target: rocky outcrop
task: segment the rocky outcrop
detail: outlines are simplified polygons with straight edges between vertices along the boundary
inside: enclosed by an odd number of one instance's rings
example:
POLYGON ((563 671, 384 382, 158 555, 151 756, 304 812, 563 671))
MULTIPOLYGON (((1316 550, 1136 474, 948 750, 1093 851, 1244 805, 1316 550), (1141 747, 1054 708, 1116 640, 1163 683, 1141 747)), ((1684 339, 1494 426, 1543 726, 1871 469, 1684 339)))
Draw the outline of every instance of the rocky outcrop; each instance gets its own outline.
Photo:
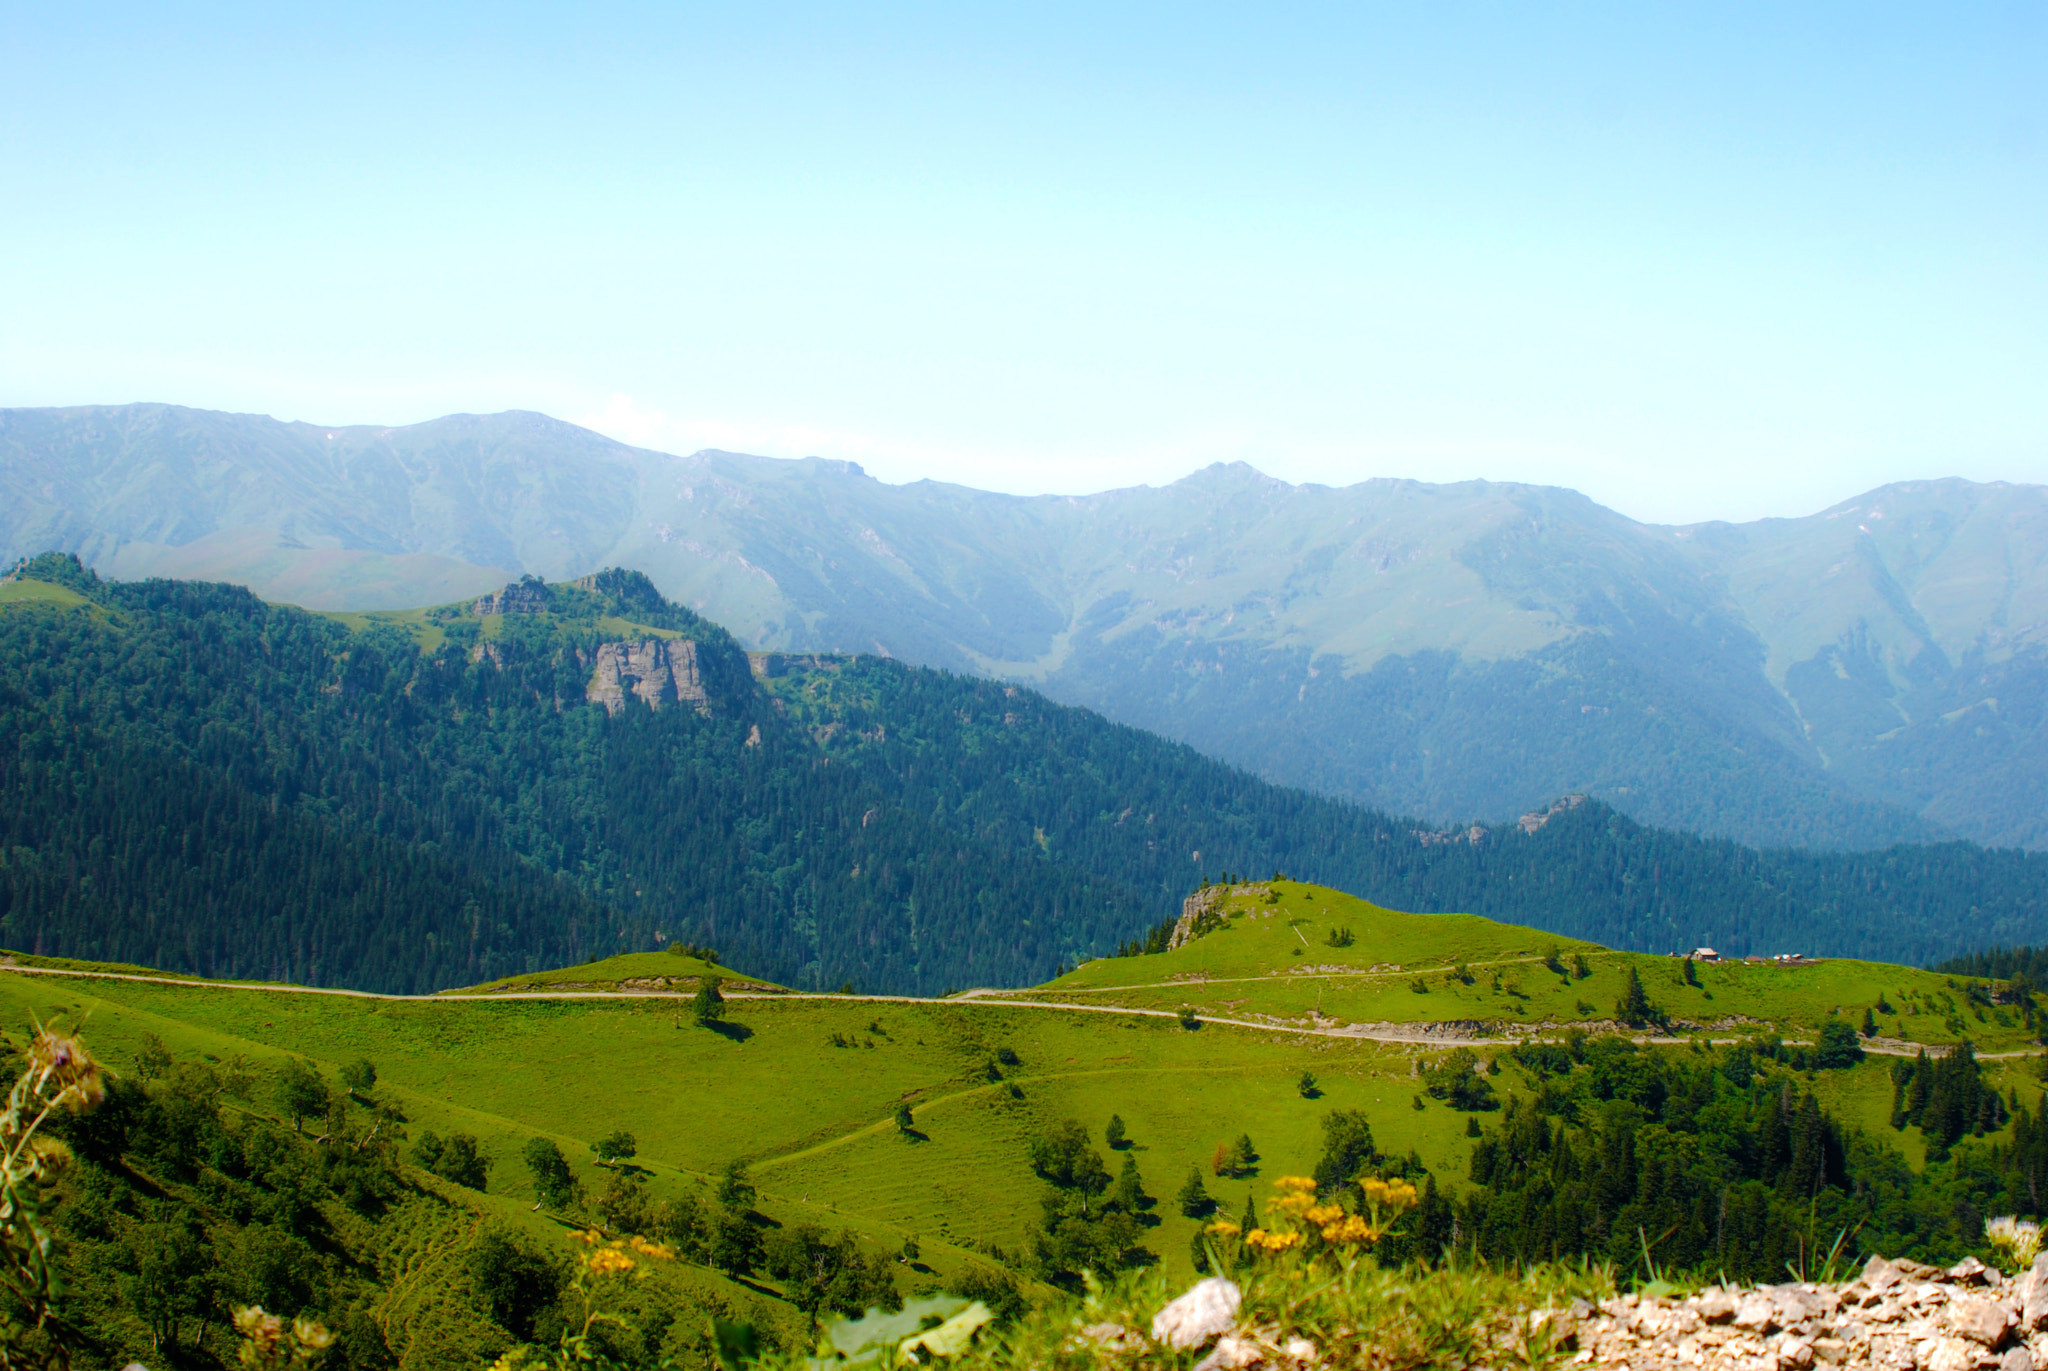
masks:
POLYGON ((1870 1259, 1859 1277, 1843 1285, 1793 1283, 1745 1288, 1712 1288, 1684 1299, 1626 1295, 1561 1312, 1555 1332, 1576 1348, 1572 1363, 1600 1365, 1628 1364, 1635 1371, 1690 1371, 1694 1368, 1760 1368, 1867 1367, 1901 1371, 2029 1371, 2048 1362, 2048 1255, 2021 1277, 2009 1278, 1969 1257, 1947 1270, 1907 1260, 1870 1259))
POLYGON ((1182 912, 1169 939, 1168 950, 1177 950, 1223 922, 1220 907, 1235 888, 1217 885, 1199 890, 1185 899, 1182 912))
POLYGON ((628 695, 638 697, 656 710, 677 703, 693 705, 700 713, 709 713, 709 700, 699 672, 696 643, 687 639, 650 639, 601 643, 597 648, 592 676, 586 690, 586 701, 599 704, 615 715, 624 709, 628 695))
POLYGON ((838 671, 854 657, 823 654, 800 654, 765 652, 749 652, 748 659, 751 673, 758 679, 774 679, 801 672, 825 670, 838 671))
POLYGON ((472 612, 479 616, 494 614, 540 613, 548 611, 549 603, 546 586, 537 580, 527 580, 509 584, 501 591, 478 598, 471 607, 472 612))
MULTIPOLYGON (((1749 1287, 1711 1287, 1690 1296, 1618 1295, 1600 1302, 1537 1310, 1515 1328, 1493 1364, 1519 1363, 1525 1350, 1518 1340, 1523 1326, 1565 1366, 1626 1367, 1633 1371, 1822 1371, 1833 1367, 1896 1371, 2033 1371, 2048 1364, 2048 1254, 2021 1276, 2009 1278, 1970 1257, 1948 1269, 1872 1256, 1858 1277, 1844 1284, 1797 1282, 1749 1287)), ((1303 1371, 1307 1368, 1379 1365, 1367 1349, 1321 1348, 1241 1310, 1235 1285, 1210 1279, 1162 1309, 1152 1328, 1153 1343, 1184 1349, 1215 1345, 1194 1371, 1303 1371)), ((1131 1354, 1149 1350, 1137 1329, 1098 1323, 1079 1330, 1073 1346, 1131 1354)))
POLYGON ((1532 835, 1539 831, 1556 815, 1580 808, 1588 801, 1585 794, 1572 794, 1558 798, 1545 810, 1532 811, 1519 817, 1518 826, 1525 835, 1532 835))

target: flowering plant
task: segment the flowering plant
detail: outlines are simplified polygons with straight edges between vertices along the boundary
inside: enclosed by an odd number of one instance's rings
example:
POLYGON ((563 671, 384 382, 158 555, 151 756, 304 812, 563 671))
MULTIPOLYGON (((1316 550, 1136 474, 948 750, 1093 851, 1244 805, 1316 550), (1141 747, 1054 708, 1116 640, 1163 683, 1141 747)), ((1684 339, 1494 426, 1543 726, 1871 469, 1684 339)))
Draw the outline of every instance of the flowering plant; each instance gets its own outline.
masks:
POLYGON ((1359 1183, 1365 1202, 1359 1213, 1348 1212, 1341 1203, 1317 1198, 1318 1182, 1306 1176, 1282 1176, 1275 1183, 1275 1194, 1268 1209, 1288 1221, 1287 1226, 1254 1227, 1245 1232, 1240 1225, 1226 1220, 1210 1224, 1206 1232, 1223 1239, 1240 1238, 1247 1249, 1259 1255, 1273 1257, 1298 1249, 1313 1257, 1332 1248, 1363 1248, 1378 1243, 1419 1199, 1415 1186, 1404 1180, 1366 1177, 1359 1183))
POLYGON ((2009 1215, 1989 1219, 1985 1226, 1985 1236, 1988 1244, 2004 1259, 2003 1263, 2016 1271, 2025 1269, 2032 1264, 2042 1245, 2042 1232, 2039 1224, 2009 1215))
POLYGON ((253 1371, 299 1371, 318 1361, 334 1341, 334 1335, 321 1324, 302 1317, 295 1318, 288 1324, 278 1315, 268 1313, 259 1306, 238 1309, 233 1319, 243 1341, 238 1351, 239 1363, 253 1371))
POLYGON ((600 1323, 624 1326, 625 1320, 602 1307, 608 1279, 634 1273, 639 1265, 632 1253, 651 1260, 672 1261, 675 1255, 671 1248, 636 1235, 607 1241, 601 1231, 592 1228, 572 1235, 585 1249, 576 1254, 576 1270, 569 1286, 582 1303, 583 1319, 573 1331, 564 1333, 555 1349, 530 1357, 537 1349, 523 1346, 510 1349, 493 1363, 490 1371, 577 1371, 581 1368, 602 1368, 610 1364, 592 1333, 600 1323))
POLYGON ((80 1113, 95 1109, 105 1098, 104 1073, 78 1039, 38 1026, 26 1052, 26 1069, 15 1082, 0 1117, 0 1281, 14 1297, 0 1320, 0 1371, 36 1366, 62 1366, 69 1359, 55 1302, 62 1290, 54 1262, 56 1243, 41 1217, 47 1185, 72 1157, 62 1142, 37 1134, 41 1125, 56 1111, 80 1113))

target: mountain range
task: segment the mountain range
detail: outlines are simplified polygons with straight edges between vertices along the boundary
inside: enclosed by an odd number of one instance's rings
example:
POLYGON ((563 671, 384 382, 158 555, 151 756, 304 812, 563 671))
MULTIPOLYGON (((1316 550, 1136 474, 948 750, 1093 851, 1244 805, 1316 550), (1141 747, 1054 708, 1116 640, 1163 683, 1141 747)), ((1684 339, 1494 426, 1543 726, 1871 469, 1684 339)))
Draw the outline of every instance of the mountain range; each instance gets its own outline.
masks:
POLYGON ((1566 792, 1588 793, 1642 822, 1775 847, 1862 848, 1951 837, 2033 849, 2048 841, 2048 489, 1944 480, 1889 485, 1806 518, 1669 527, 1636 523, 1570 490, 1504 483, 1375 480, 1341 488, 1287 485, 1241 465, 1215 466, 1170 485, 1072 497, 1015 497, 930 481, 891 487, 844 461, 647 452, 538 414, 458 415, 402 428, 333 428, 156 405, 0 411, 0 554, 72 551, 107 575, 223 578, 311 608, 396 608, 480 593, 526 573, 553 580, 624 564, 756 650, 871 653, 1017 683, 1179 740, 1268 778, 1440 823, 1504 820, 1566 792))

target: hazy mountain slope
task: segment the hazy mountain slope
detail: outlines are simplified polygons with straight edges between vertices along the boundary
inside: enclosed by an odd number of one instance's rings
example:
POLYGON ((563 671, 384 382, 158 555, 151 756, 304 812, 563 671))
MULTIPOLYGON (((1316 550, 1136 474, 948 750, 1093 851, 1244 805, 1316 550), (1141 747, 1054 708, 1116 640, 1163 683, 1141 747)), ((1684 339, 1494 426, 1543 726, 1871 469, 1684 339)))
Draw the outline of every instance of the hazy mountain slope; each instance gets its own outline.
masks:
POLYGON ((1711 943, 1727 951, 1809 951, 1910 961, 2048 939, 2048 856, 1948 844, 1861 854, 1772 853, 1641 826, 1596 802, 1562 803, 1503 827, 1442 832, 1324 796, 1276 787, 1180 745, 1016 687, 870 658, 748 656, 717 626, 664 600, 640 574, 613 570, 569 583, 522 582, 491 602, 380 616, 322 616, 262 603, 239 588, 188 582, 97 583, 70 558, 47 556, 0 590, 0 936, 40 952, 383 988, 430 989, 680 938, 717 945, 743 967, 791 985, 928 991, 952 985, 1029 983, 1170 918, 1202 875, 1283 871, 1425 913, 1465 910, 1644 951, 1711 943))
POLYGON ((62 546, 119 575, 200 573, 245 581, 266 595, 318 606, 397 606, 477 592, 518 571, 559 578, 607 562, 643 567, 665 592, 724 623, 755 648, 867 651, 1021 681, 1188 742, 1268 776, 1441 821, 1506 817, 1561 791, 1590 791, 1646 821, 1766 843, 1861 846, 1954 833, 1996 843, 2048 844, 2048 785, 2041 709, 2048 695, 2048 502, 2041 488, 1931 481, 1890 487, 1807 519, 1669 529, 1639 525, 1568 491, 1516 485, 1375 480, 1340 489, 1288 486, 1242 466, 1214 467, 1171 485, 1073 497, 1011 498, 933 482, 887 487, 848 463, 642 452, 538 415, 457 416, 403 429, 328 429, 155 405, 0 414, 0 549, 17 556, 62 546))

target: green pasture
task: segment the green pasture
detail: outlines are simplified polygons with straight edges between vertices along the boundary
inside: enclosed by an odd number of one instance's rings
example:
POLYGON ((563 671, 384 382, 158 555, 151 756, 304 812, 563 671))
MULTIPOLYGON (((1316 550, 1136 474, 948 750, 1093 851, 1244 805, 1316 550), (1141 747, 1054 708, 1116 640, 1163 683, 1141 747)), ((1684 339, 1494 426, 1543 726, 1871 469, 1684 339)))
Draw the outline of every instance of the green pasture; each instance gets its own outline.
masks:
POLYGON ((423 652, 434 652, 445 640, 445 630, 430 617, 432 610, 427 607, 407 610, 377 611, 310 611, 321 617, 343 624, 353 632, 361 632, 374 627, 395 628, 407 632, 423 652))
MULTIPOLYGON (((471 1132, 494 1164, 480 1209, 537 1231, 560 1230, 536 1205, 520 1151, 535 1134, 555 1139, 593 1194, 606 1182, 588 1144, 620 1127, 636 1134, 639 1164, 657 1195, 704 1184, 735 1157, 747 1161, 773 1218, 850 1228, 889 1248, 916 1236, 924 1258, 901 1272, 907 1295, 933 1291, 982 1243, 1015 1252, 1027 1243, 1040 1188, 1028 1167, 1028 1140, 1062 1118, 1078 1118, 1099 1138, 1112 1113, 1123 1118, 1147 1191, 1157 1199, 1147 1243, 1172 1272, 1185 1271, 1194 1227, 1172 1200, 1191 1169, 1199 1169, 1209 1194, 1233 1216, 1252 1198, 1263 1213, 1274 1177, 1311 1170, 1329 1109, 1364 1109, 1383 1152, 1416 1152, 1446 1186, 1462 1187, 1468 1153, 1467 1116, 1422 1096, 1415 1072, 1448 1049, 1207 1024, 1191 1032, 1173 1018, 1076 1012, 994 1000, 897 1002, 769 996, 731 1001, 723 1028, 696 1027, 685 994, 583 1000, 443 999, 400 1001, 107 980, 63 979, 0 971, 0 1005, 14 1030, 35 1020, 73 1025, 119 1070, 152 1032, 179 1054, 246 1063, 261 1073, 288 1053, 306 1056, 330 1075, 359 1057, 377 1064, 379 1095, 402 1108, 410 1132, 471 1132), (1248 1133, 1261 1157, 1255 1174, 1225 1179, 1210 1170, 1216 1147, 1248 1133), (1303 1070, 1315 1073, 1319 1096, 1304 1099, 1297 1086, 1303 1070), (914 1111, 910 1135, 893 1121, 899 1101, 914 1111)), ((1889 1135, 1889 1060, 1877 1057, 1850 1071, 1817 1073, 1813 1085, 1849 1123, 1889 1135)), ((562 970, 556 983, 619 982, 685 961, 662 952, 562 970)), ((1497 1047, 1480 1047, 1481 1058, 1500 1057, 1497 1092, 1530 1092, 1535 1083, 1497 1047)), ((2031 1062, 2002 1064, 2013 1084, 2031 1083, 2031 1062)), ((1262 928, 1251 923, 1213 937, 1221 948, 1262 928)), ((1912 1130, 1896 1140, 1917 1163, 1921 1149, 1912 1130)), ((245 1107, 268 1112, 261 1087, 245 1107)))
POLYGON ((442 992, 446 997, 511 992, 529 989, 614 991, 623 986, 630 989, 652 982, 687 982, 692 991, 703 976, 715 976, 735 989, 779 989, 773 983, 694 958, 663 952, 625 953, 595 962, 540 972, 519 974, 476 986, 442 992))
POLYGON ((494 1163, 486 1206, 530 1227, 545 1227, 519 1154, 532 1135, 554 1138, 594 1193, 606 1178, 592 1162, 589 1141, 622 1127, 632 1131, 656 1192, 703 1183, 735 1157, 750 1161, 765 1209, 777 1219, 849 1227, 891 1247, 916 1235, 929 1270, 905 1282, 908 1291, 935 1286, 981 1241, 1017 1251, 1036 1215, 1039 1185, 1028 1169, 1027 1140, 1050 1124, 1074 1116, 1099 1135, 1112 1113, 1123 1116, 1159 1222, 1147 1243, 1172 1267, 1184 1267, 1194 1225, 1171 1202, 1190 1169, 1199 1165, 1212 1195, 1235 1214, 1253 1194, 1263 1209, 1273 1176, 1309 1169, 1320 1149, 1320 1120, 1331 1107, 1368 1110, 1383 1149, 1418 1152, 1449 1181, 1464 1171, 1464 1117, 1435 1102, 1415 1111, 1414 1052, 1394 1046, 1209 1026, 1190 1033, 1173 1020, 1060 1012, 1020 1006, 769 998, 734 1001, 724 1031, 695 1027, 681 995, 616 1000, 383 1001, 115 981, 62 980, 0 971, 0 1003, 14 1026, 37 1020, 75 1024, 120 1069, 152 1032, 179 1054, 246 1062, 260 1071, 294 1052, 330 1072, 361 1056, 378 1065, 378 1093, 401 1106, 411 1132, 472 1132, 494 1163), (1255 1176, 1221 1180, 1209 1172, 1216 1145, 1249 1132, 1263 1158, 1255 1176), (1322 1097, 1304 1100, 1295 1086, 1304 1068, 1318 1076, 1322 1097), (913 1136, 892 1122, 899 1100, 913 1106, 913 1136))
POLYGON ((63 607, 85 606, 91 603, 83 596, 69 588, 35 580, 0 582, 0 605, 39 603, 48 603, 63 607))
MULTIPOLYGON (((377 611, 313 611, 322 617, 338 622, 357 632, 374 627, 396 628, 408 633, 424 653, 436 652, 446 640, 445 617, 452 611, 475 619, 481 636, 485 641, 497 640, 504 631, 504 616, 500 614, 470 616, 468 610, 473 601, 467 600, 444 605, 403 610, 377 611)), ((678 638, 684 635, 676 630, 652 627, 613 614, 597 618, 594 625, 603 634, 619 636, 678 638)), ((0 604, 5 602, 5 595, 0 593, 0 604)))
POLYGON ((1881 1034, 1937 1046, 1968 1038, 1986 1052, 2025 1049, 2032 1038, 2014 1013, 1971 1003, 1958 979, 1889 964, 1830 959, 1803 965, 1735 962, 1694 963, 1695 985, 1686 983, 1680 958, 1624 953, 1470 915, 1419 915, 1390 910, 1340 892, 1290 881, 1234 887, 1218 910, 1225 924, 1171 953, 1098 959, 1028 994, 1031 998, 1201 1013, 1307 1024, 1314 1013, 1341 1023, 1426 1023, 1462 1021, 1543 1027, 1612 1020, 1630 966, 1634 967, 1652 1001, 1674 1020, 1722 1036, 1772 1029, 1790 1038, 1810 1038, 1832 1016, 1845 1015, 1860 1028, 1865 1008, 1891 1007, 1876 1015, 1881 1034), (1561 975, 1543 964, 1553 950, 1565 969, 1561 975), (1591 975, 1572 974, 1577 956, 1584 956, 1591 975), (1333 946, 1329 938, 1347 932, 1351 945, 1333 946))

